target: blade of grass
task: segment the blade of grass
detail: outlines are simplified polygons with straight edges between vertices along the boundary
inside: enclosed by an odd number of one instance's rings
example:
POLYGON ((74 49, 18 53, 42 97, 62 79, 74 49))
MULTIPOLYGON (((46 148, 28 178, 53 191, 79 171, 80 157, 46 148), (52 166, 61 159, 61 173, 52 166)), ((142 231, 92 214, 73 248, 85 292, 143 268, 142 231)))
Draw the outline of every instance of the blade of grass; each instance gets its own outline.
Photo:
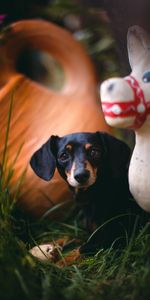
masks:
POLYGON ((70 200, 66 201, 64 201, 60 203, 57 204, 45 212, 39 220, 40 221, 42 221, 47 217, 53 212, 61 207, 65 204, 70 202, 70 200))
POLYGON ((135 221, 132 233, 128 246, 125 251, 125 253, 123 257, 121 265, 117 275, 117 279, 120 279, 121 276, 124 272, 125 266, 126 264, 130 253, 133 245, 135 235, 138 222, 139 218, 139 216, 137 216, 135 220, 135 221))
MULTIPOLYGON (((105 222, 97 228, 96 229, 90 236, 87 241, 88 243, 90 241, 95 234, 96 233, 106 225, 112 222, 113 221, 118 219, 122 217, 129 216, 128 212, 127 214, 121 214, 111 218, 105 222)), ((133 215, 135 214, 131 214, 129 215, 133 215)))
POLYGON ((21 274, 18 269, 15 269, 14 272, 18 280, 23 291, 27 298, 27 299, 31 299, 30 296, 30 292, 27 287, 25 282, 21 274))
POLYGON ((5 167, 6 158, 7 152, 8 142, 10 127, 12 113, 13 107, 13 100, 14 90, 12 94, 11 93, 10 105, 8 114, 8 118, 6 132, 4 147, 3 155, 2 159, 2 163, 1 176, 3 179, 3 175, 5 167))
POLYGON ((9 167, 9 171, 7 177, 5 181, 6 186, 8 186, 9 183, 13 175, 13 170, 16 162, 18 158, 23 147, 24 143, 22 143, 19 148, 13 161, 9 167))

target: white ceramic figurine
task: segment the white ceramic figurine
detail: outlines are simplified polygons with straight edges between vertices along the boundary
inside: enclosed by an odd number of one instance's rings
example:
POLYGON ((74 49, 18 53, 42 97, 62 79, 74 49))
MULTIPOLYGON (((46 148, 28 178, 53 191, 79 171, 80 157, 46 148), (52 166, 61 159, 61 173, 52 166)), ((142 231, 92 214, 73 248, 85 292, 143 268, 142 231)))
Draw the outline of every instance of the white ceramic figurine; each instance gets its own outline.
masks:
POLYGON ((122 78, 112 78, 107 80, 102 83, 100 91, 101 95, 102 106, 106 122, 113 127, 124 128, 130 128, 134 130, 136 141, 135 146, 131 160, 129 170, 129 179, 130 191, 140 206, 145 210, 150 212, 150 35, 145 30, 138 26, 133 26, 129 29, 127 39, 129 60, 132 71, 129 76, 122 78))

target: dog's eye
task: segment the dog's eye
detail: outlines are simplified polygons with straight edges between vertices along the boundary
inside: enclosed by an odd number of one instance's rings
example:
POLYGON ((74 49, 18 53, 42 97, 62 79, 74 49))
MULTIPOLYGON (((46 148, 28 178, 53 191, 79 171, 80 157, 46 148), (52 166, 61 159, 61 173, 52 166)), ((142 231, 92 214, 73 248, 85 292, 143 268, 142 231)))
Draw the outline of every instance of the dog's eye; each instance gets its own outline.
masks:
POLYGON ((61 161, 65 161, 69 159, 69 154, 66 152, 64 152, 60 154, 59 158, 61 161))
POLYGON ((89 151, 89 156, 90 154, 91 158, 95 159, 99 159, 101 155, 100 150, 96 148, 91 148, 89 151))

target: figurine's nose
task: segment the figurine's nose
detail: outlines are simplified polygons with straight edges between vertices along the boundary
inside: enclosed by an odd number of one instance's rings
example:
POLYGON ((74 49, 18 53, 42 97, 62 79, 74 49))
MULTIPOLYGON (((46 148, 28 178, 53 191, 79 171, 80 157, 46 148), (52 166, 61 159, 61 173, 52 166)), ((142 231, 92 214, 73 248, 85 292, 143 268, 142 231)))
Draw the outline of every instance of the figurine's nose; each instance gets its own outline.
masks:
POLYGON ((115 83, 109 83, 107 87, 107 89, 109 92, 113 91, 114 87, 115 87, 115 83))

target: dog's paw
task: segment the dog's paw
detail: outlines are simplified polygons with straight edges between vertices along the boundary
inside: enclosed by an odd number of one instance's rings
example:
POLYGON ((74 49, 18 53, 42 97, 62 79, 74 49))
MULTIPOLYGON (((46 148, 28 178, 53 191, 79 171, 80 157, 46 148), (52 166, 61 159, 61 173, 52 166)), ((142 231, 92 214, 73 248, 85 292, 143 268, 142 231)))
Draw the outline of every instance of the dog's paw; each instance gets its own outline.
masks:
POLYGON ((74 249, 71 251, 64 257, 59 260, 58 260, 56 264, 61 268, 68 266, 69 266, 76 263, 81 261, 82 259, 82 257, 80 253, 79 248, 75 249, 74 249))
POLYGON ((56 262, 60 257, 62 251, 62 247, 59 245, 52 243, 47 243, 49 244, 44 244, 36 246, 29 250, 29 253, 38 259, 42 261, 49 261, 56 262))
POLYGON ((74 262, 80 259, 79 247, 72 250, 69 249, 80 244, 80 240, 76 239, 71 239, 67 236, 66 236, 62 238, 49 243, 38 245, 34 247, 29 250, 29 253, 38 259, 42 261, 53 262, 57 264, 57 266, 62 267, 69 265, 70 265, 74 262))

